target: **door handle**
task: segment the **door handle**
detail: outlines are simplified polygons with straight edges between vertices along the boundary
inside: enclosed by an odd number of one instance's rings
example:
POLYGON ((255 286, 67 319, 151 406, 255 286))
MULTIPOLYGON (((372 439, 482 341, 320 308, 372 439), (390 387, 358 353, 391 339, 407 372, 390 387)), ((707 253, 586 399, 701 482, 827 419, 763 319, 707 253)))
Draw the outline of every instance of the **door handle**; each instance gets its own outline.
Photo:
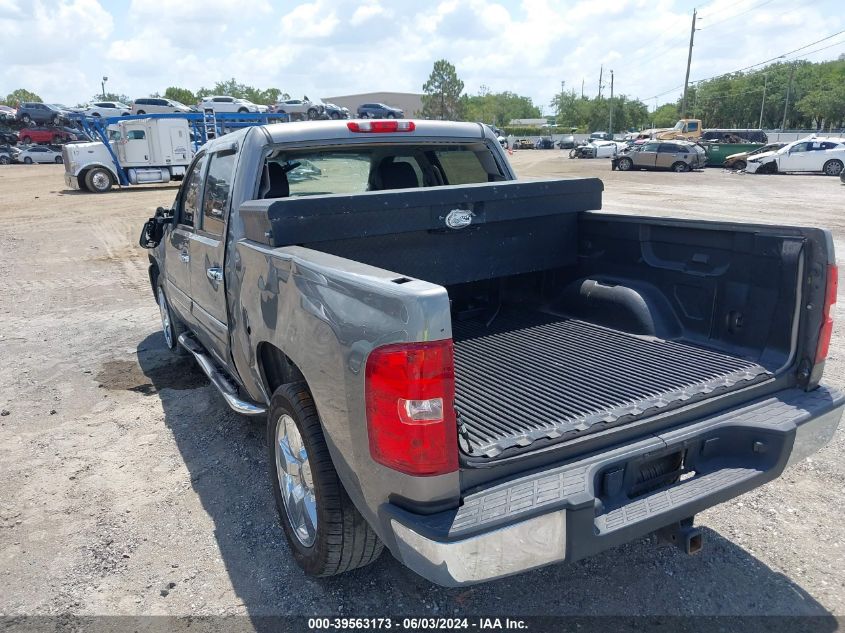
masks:
POLYGON ((212 281, 219 282, 223 280, 223 273, 221 269, 216 267, 207 269, 207 277, 212 281))
POLYGON ((180 254, 180 258, 183 263, 188 263, 190 260, 190 256, 188 252, 186 251, 181 251, 180 254))

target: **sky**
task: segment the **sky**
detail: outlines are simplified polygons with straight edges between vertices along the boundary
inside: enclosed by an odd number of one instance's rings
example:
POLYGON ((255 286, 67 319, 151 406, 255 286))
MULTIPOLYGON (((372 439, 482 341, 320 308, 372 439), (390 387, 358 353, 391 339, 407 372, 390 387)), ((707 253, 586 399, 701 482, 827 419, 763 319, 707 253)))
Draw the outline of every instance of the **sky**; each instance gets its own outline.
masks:
MULTIPOLYGON (((107 91, 138 98, 176 86, 195 90, 231 78, 259 88, 275 87, 294 96, 326 97, 377 91, 420 92, 436 60, 444 58, 454 64, 468 94, 477 94, 483 85, 494 92, 509 91, 528 96, 545 112, 562 84, 591 96, 597 94, 601 66, 605 96, 610 92, 610 70, 614 71, 614 92, 642 99, 650 106, 676 99, 682 92, 693 8, 699 9, 690 79, 694 81, 754 65, 845 30, 845 17, 841 0, 617 0, 430 0, 424 3, 402 0, 313 0, 280 2, 268 0, 0 0, 0 30, 4 40, 0 96, 22 87, 35 92, 45 101, 73 105, 90 100, 100 89, 101 76, 108 76, 107 91)), ((845 54, 845 32, 785 57, 824 61, 845 54)))

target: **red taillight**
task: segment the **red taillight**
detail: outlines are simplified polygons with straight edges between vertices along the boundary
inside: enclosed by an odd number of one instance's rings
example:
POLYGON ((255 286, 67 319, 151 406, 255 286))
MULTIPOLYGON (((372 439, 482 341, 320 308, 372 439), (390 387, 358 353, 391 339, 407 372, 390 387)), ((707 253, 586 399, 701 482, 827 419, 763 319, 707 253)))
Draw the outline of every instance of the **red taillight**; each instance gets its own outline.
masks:
POLYGON ((431 476, 455 471, 458 467, 457 434, 454 407, 454 366, 452 340, 448 339, 434 342, 395 344, 376 348, 369 355, 366 366, 366 409, 370 450, 374 460, 394 470, 417 476, 431 476))
POLYGON ((374 120, 370 121, 351 121, 347 123, 347 127, 351 132, 360 133, 381 133, 404 132, 413 132, 415 129, 415 122, 406 120, 374 120))
POLYGON ((819 335, 815 361, 817 363, 825 360, 828 355, 833 327, 833 321, 832 308, 835 304, 837 300, 838 282, 838 270, 836 265, 828 265, 827 270, 827 281, 824 305, 823 320, 819 335))

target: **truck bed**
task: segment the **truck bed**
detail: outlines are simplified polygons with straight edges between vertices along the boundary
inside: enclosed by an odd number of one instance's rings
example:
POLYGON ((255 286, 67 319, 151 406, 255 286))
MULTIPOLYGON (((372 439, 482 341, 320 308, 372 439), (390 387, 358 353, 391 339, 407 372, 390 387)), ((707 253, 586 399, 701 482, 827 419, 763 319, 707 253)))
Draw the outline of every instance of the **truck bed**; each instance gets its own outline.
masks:
POLYGON ((626 423, 728 391, 768 380, 773 374, 757 363, 683 342, 634 335, 571 318, 511 307, 497 315, 489 326, 481 320, 454 321, 456 392, 456 405, 463 452, 472 456, 493 457, 509 448, 523 446, 544 438, 560 441, 626 423))

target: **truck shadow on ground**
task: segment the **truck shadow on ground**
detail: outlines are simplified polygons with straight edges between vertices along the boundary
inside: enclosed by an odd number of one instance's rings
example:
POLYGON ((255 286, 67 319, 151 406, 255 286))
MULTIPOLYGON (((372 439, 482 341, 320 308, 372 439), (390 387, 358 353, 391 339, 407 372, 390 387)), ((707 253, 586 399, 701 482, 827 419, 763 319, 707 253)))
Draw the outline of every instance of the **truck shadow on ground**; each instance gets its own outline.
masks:
MULTIPOLYGON (((112 189, 107 192, 107 195, 122 194, 132 194, 153 191, 172 191, 175 197, 178 190, 178 183, 163 185, 133 185, 122 187, 115 185, 112 189)), ((79 195, 88 196, 100 194, 93 194, 89 191, 85 191, 73 189, 61 189, 56 192, 62 195, 69 195, 74 196, 79 195)))
POLYGON ((837 631, 837 623, 821 605, 791 579, 765 565, 747 551, 705 526, 705 550, 690 557, 673 548, 656 548, 652 536, 572 564, 551 567, 474 587, 448 590, 431 584, 399 564, 387 550, 374 565, 334 578, 313 580, 303 574, 292 558, 279 525, 268 481, 264 421, 242 417, 231 412, 191 358, 174 356, 164 346, 160 333, 153 333, 139 344, 137 354, 146 384, 133 390, 161 399, 166 426, 170 429, 191 475, 192 486, 213 521, 221 558, 238 599, 256 624, 262 616, 289 615, 354 615, 374 617, 389 615, 488 616, 515 614, 526 615, 767 615, 823 616, 814 620, 813 631, 837 631))

